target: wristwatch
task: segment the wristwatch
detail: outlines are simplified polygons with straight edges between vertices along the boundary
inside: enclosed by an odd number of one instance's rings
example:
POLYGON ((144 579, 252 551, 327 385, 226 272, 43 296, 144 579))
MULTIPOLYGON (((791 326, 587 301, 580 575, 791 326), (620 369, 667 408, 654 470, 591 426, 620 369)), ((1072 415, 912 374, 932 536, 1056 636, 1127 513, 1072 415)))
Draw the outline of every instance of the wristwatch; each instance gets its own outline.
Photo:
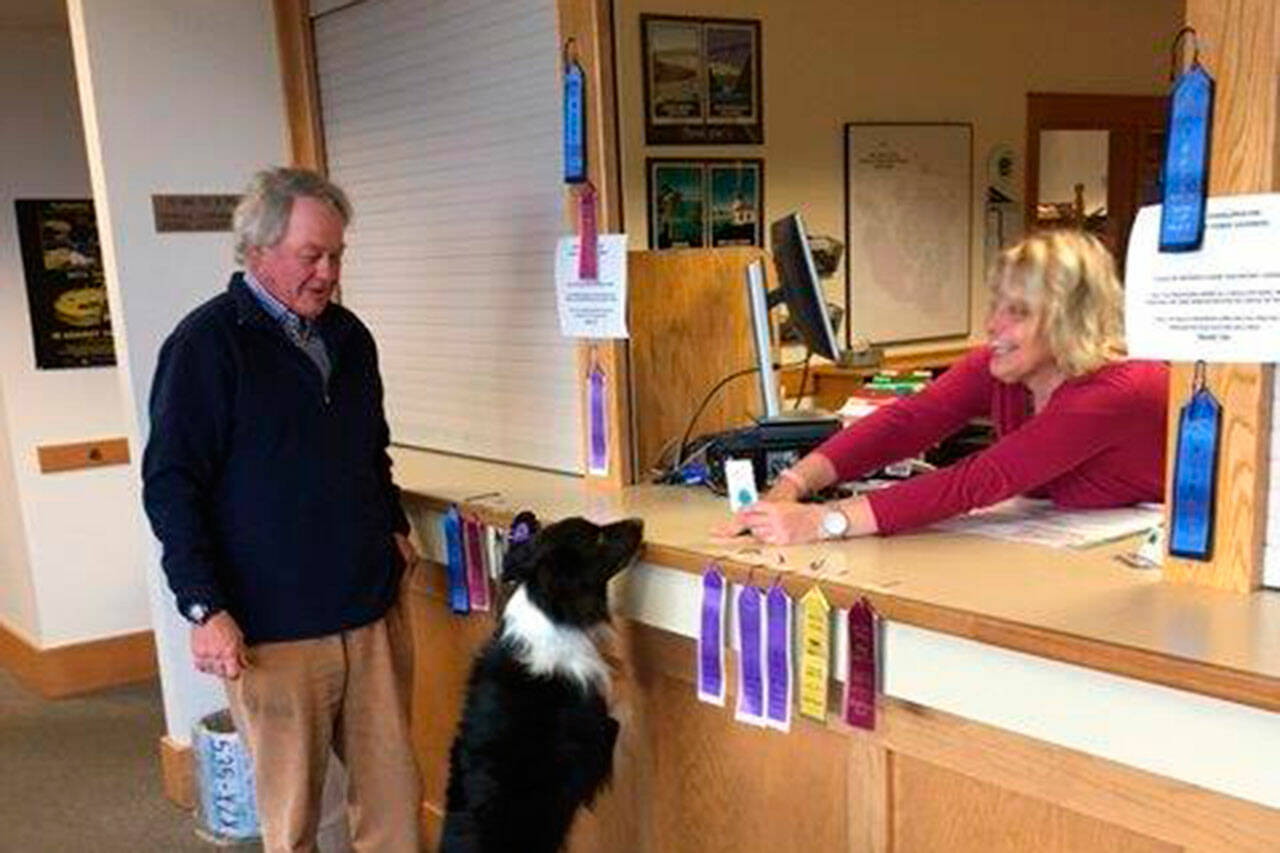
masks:
POLYGON ((821 531, 824 539, 839 539, 844 537, 848 532, 850 525, 849 517, 841 510, 833 507, 824 511, 821 520, 821 531))
POLYGON ((210 605, 202 601, 192 601, 185 604, 180 611, 185 618, 194 625, 201 626, 205 624, 215 615, 221 611, 221 609, 210 605))

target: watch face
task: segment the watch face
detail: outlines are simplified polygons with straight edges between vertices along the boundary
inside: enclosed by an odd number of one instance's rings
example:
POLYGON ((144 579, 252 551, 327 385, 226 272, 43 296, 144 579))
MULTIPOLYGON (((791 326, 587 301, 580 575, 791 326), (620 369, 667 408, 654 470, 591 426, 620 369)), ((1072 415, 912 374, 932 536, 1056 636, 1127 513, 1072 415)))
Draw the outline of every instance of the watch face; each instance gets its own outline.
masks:
POLYGON ((844 513, 837 510, 830 510, 823 515, 822 522, 822 526, 824 531, 829 537, 836 538, 842 537, 846 532, 849 526, 849 522, 848 518, 844 513))

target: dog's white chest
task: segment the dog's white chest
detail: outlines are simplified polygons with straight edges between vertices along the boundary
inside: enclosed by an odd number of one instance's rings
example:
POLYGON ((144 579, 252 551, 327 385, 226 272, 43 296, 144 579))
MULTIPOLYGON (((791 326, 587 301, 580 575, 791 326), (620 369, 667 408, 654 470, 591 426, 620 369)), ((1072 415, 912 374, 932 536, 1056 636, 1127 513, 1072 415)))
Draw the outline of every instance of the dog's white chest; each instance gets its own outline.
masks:
POLYGON ((519 659, 533 673, 547 676, 558 675, 579 682, 584 688, 595 687, 604 694, 608 694, 609 670, 591 636, 582 629, 556 624, 529 599, 523 584, 513 594, 509 600, 503 615, 502 637, 513 642, 519 650, 519 659))

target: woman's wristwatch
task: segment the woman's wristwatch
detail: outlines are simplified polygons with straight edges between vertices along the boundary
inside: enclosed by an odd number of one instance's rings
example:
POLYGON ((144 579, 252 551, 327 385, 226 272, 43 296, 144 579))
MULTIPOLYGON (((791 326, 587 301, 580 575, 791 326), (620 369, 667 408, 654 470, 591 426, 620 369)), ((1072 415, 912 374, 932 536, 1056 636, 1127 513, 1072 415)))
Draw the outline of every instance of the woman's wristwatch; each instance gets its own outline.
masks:
POLYGON ((820 523, 823 540, 840 539, 845 538, 851 525, 849 518, 837 505, 833 504, 824 508, 820 523))

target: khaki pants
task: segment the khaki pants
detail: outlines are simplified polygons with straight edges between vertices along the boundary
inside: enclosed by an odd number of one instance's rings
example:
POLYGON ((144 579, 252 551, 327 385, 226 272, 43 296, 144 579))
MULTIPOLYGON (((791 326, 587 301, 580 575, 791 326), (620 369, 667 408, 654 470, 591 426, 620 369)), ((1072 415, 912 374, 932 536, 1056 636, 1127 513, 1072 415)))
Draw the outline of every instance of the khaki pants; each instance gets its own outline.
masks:
POLYGON ((410 663, 408 637, 397 606, 386 617, 367 626, 324 637, 298 641, 258 644, 249 650, 250 666, 237 680, 225 682, 232 713, 254 759, 259 812, 266 853, 315 850, 324 778, 331 747, 348 772, 348 814, 354 850, 371 852, 419 851, 418 822, 421 799, 419 779, 411 748, 408 716, 410 663))

